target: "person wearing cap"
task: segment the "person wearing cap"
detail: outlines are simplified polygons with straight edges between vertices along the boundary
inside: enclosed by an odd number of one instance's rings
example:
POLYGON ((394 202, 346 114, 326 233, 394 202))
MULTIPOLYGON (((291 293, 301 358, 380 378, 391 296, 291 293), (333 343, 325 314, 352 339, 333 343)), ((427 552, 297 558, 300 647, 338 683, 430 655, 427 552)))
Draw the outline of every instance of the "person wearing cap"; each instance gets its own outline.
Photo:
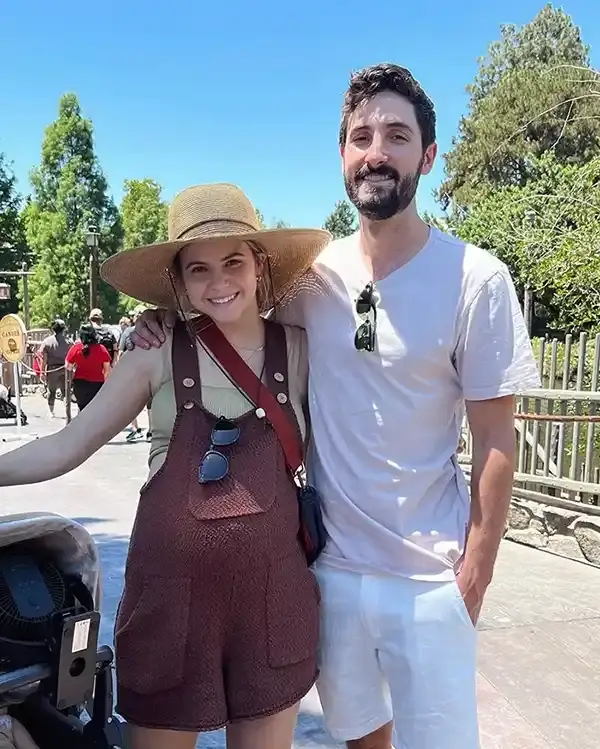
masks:
POLYGON ((90 311, 89 317, 89 321, 94 327, 98 329, 103 327, 103 311, 99 308, 95 308, 90 311))
POLYGON ((41 376, 47 386, 47 400, 51 418, 55 417, 55 402, 58 389, 65 395, 65 360, 73 343, 65 336, 66 324, 62 319, 56 317, 51 326, 52 333, 43 339, 37 352, 41 360, 41 376))
POLYGON ((106 349, 110 356, 111 367, 116 360, 118 351, 118 346, 121 336, 122 331, 120 327, 104 323, 103 314, 101 308, 95 308, 90 311, 89 318, 89 322, 96 331, 98 340, 106 349))
POLYGON ((306 536, 300 537, 299 493, 280 440, 259 400, 267 392, 301 453, 308 431, 306 415, 308 379, 305 331, 265 319, 262 314, 290 295, 332 237, 320 229, 260 229, 254 208, 242 190, 228 183, 190 187, 175 197, 169 212, 169 241, 122 251, 102 263, 101 276, 116 289, 152 305, 178 308, 180 317, 165 346, 149 351, 138 349, 123 356, 91 403, 62 431, 0 456, 0 486, 33 483, 56 477, 77 466, 126 427, 150 400, 153 426, 148 479, 142 488, 125 571, 125 585, 116 620, 117 711, 130 723, 130 749, 195 749, 198 733, 225 727, 230 748, 291 749, 299 702, 316 681, 320 592, 308 564, 306 536), (256 394, 239 389, 218 365, 203 337, 210 329, 256 384, 256 394))

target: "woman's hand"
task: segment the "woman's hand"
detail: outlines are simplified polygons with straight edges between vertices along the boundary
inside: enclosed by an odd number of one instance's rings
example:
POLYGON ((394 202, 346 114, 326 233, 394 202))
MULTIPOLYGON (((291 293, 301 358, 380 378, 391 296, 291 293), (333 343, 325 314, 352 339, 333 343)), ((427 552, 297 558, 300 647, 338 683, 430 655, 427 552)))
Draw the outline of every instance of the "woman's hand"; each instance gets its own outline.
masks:
POLYGON ((128 335, 125 344, 126 348, 130 351, 137 347, 142 349, 159 348, 163 345, 166 339, 166 332, 173 329, 177 320, 177 315, 174 311, 163 309, 156 309, 154 310, 145 310, 138 318, 135 324, 135 331, 128 335))

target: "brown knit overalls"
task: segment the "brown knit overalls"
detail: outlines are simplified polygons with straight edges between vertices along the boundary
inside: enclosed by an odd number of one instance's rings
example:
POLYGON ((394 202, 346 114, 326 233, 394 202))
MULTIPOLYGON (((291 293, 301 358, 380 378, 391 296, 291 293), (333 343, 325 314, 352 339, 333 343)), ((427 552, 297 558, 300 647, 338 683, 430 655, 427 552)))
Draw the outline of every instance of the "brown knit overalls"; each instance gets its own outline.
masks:
MULTIPOLYGON (((214 730, 228 723, 273 714, 295 703, 308 692, 315 680, 318 631, 318 588, 297 540, 299 520, 295 485, 286 470, 283 453, 272 427, 253 410, 236 420, 242 430, 237 444, 219 449, 229 458, 230 472, 223 481, 199 484, 198 469, 218 416, 203 410, 197 350, 182 324, 176 325, 173 340, 173 375, 178 415, 164 465, 142 489, 125 572, 125 589, 118 613, 115 631, 119 713, 131 723, 147 727, 196 731, 214 730)), ((275 322, 266 324, 265 364, 266 382, 273 393, 289 395, 285 330, 275 322)), ((298 425, 288 398, 283 406, 293 423, 298 425)))

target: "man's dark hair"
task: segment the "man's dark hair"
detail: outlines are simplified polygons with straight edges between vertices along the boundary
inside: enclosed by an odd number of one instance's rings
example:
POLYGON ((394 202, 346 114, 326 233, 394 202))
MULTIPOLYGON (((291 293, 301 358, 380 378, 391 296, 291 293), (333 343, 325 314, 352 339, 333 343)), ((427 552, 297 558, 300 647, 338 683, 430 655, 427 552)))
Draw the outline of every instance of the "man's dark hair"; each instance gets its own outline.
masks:
POLYGON ((339 142, 341 147, 345 146, 347 134, 349 118, 358 107, 381 93, 388 92, 395 93, 405 98, 413 104, 422 139, 423 150, 436 141, 436 118, 434 105, 421 86, 407 69, 391 63, 381 63, 354 72, 351 76, 349 85, 344 96, 339 136, 339 142))
POLYGON ((66 327, 65 323, 62 319, 58 318, 57 318, 53 321, 52 326, 52 331, 56 334, 60 333, 65 331, 66 327))

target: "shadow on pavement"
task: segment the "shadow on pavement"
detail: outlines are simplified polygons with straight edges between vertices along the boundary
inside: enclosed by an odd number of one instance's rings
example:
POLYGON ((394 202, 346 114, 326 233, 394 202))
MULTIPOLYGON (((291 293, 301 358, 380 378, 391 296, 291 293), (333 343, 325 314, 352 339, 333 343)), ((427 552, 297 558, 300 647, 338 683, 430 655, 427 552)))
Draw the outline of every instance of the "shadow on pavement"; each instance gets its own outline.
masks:
MULTIPOLYGON (((109 522, 109 519, 105 518, 92 517, 86 516, 79 517, 72 517, 71 520, 85 526, 89 525, 109 522)), ((96 537, 89 528, 88 530, 92 536, 96 537)))
POLYGON ((116 610, 122 593, 124 572, 129 542, 129 536, 117 536, 100 533, 92 533, 98 549, 101 564, 102 582, 101 611, 100 643, 113 646, 113 633, 116 610))

